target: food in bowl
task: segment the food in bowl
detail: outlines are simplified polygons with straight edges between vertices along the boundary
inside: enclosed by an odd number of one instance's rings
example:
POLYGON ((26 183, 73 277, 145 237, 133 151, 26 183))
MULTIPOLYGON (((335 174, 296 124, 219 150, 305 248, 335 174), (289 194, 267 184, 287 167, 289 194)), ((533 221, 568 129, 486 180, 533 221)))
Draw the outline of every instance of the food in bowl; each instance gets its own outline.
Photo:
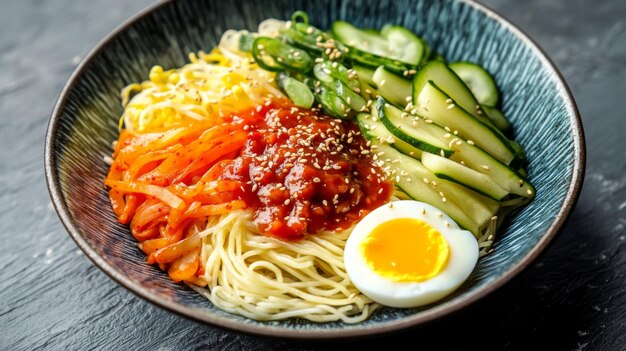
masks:
POLYGON ((498 227, 507 213, 533 199, 536 190, 525 177, 526 158, 522 147, 509 138, 512 126, 496 106, 499 100, 497 84, 484 68, 469 62, 448 63, 420 38, 402 26, 388 25, 379 31, 358 28, 338 20, 327 33, 309 24, 307 15, 297 11, 290 21, 266 20, 256 33, 227 31, 217 47, 208 53, 190 54, 190 64, 174 69, 152 68, 148 81, 129 85, 122 92, 123 113, 106 180, 112 207, 120 222, 128 225, 149 263, 160 266, 174 281, 187 283, 221 309, 257 320, 302 318, 318 322, 338 321, 357 323, 369 317, 379 306, 414 307, 432 303, 456 289, 470 274, 480 255, 489 254, 498 227))

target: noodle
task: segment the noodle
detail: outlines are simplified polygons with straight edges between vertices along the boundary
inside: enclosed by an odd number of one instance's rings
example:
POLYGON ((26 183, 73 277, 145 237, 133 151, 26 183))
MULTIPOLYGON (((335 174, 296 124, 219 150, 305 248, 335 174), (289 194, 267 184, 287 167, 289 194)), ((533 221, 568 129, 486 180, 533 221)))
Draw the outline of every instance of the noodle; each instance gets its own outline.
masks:
POLYGON ((297 317, 317 322, 325 322, 341 320, 347 323, 357 323, 368 318, 379 306, 359 292, 350 282, 343 263, 343 250, 350 231, 318 233, 295 242, 282 241, 255 233, 249 229, 249 212, 237 211, 220 217, 209 217, 206 230, 200 233, 203 237, 201 261, 205 269, 204 277, 208 289, 192 286, 197 291, 204 295, 216 306, 224 310, 258 320, 275 320, 297 317))

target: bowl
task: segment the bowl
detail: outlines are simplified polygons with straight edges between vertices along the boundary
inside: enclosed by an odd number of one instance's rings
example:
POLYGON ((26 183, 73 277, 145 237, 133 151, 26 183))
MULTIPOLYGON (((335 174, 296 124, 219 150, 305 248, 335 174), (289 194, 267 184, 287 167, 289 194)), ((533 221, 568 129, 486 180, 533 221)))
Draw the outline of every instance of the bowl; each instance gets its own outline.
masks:
POLYGON ((482 5, 467 1, 428 0, 378 1, 320 1, 244 0, 218 1, 191 0, 162 2, 147 9, 129 20, 103 40, 80 64, 63 89, 50 119, 45 146, 45 167, 48 186, 52 201, 69 234, 92 261, 114 280, 139 296, 161 307, 199 321, 244 332, 292 338, 334 338, 384 333, 428 322, 458 310, 487 295, 511 279, 531 263, 557 234, 574 208, 583 180, 585 165, 585 147, 581 120, 571 93, 555 66, 535 43, 509 22, 482 5), (359 27, 379 28, 388 23, 402 24, 422 36, 450 61, 466 60, 481 64, 495 76, 503 97, 502 109, 512 122, 517 140, 526 150, 530 162, 529 176, 538 190, 535 200, 508 219, 500 233, 492 254, 481 259, 469 279, 456 291, 445 299, 423 308, 403 309, 382 308, 364 322, 352 325, 339 322, 318 324, 301 320, 260 322, 224 312, 186 286, 173 283, 165 273, 148 264, 127 227, 118 223, 111 209, 103 181, 108 167, 102 158, 112 152, 111 142, 117 138, 117 121, 122 112, 119 95, 120 89, 130 83, 146 79, 150 68, 157 64, 169 68, 186 64, 188 52, 212 49, 226 29, 255 29, 260 21, 270 17, 288 19, 294 10, 308 11, 312 24, 327 29, 335 19, 348 19, 359 27))

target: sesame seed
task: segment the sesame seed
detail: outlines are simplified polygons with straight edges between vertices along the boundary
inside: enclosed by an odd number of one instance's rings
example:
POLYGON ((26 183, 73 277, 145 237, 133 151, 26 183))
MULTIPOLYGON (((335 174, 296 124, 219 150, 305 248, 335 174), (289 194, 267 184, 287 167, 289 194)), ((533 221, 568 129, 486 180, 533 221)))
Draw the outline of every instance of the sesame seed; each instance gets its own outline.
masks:
POLYGON ((486 170, 490 170, 489 166, 485 165, 482 165, 481 167, 486 170))
POLYGON ((321 179, 317 177, 315 177, 314 179, 313 177, 313 182, 316 183, 320 183, 321 181, 321 179))
POLYGON ((444 150, 440 150, 440 153, 441 157, 445 157, 445 153, 444 150))
POLYGON ((327 200, 322 200, 322 204, 325 206, 328 206, 328 204, 327 200))
POLYGON ((424 215, 426 214, 426 210, 423 208, 421 208, 421 214, 424 215))
POLYGON ((440 212, 436 212, 436 216, 439 216, 437 217, 442 218, 443 216, 444 215, 440 212))
POLYGON ((534 193, 529 189, 526 191, 528 195, 532 195, 534 193))
POLYGON ((493 221, 495 221, 499 218, 497 216, 493 216, 491 219, 493 221))
POLYGON ((384 79, 380 82, 379 87, 383 87, 385 85, 386 81, 386 79, 385 81, 384 79))
POLYGON ((427 184, 430 183, 429 179, 425 177, 424 179, 423 177, 423 182, 427 184))
POLYGON ((290 202, 290 199, 288 199, 284 201, 284 205, 286 206, 290 204, 291 200, 290 202))
POLYGON ((476 143, 471 140, 467 140, 467 142, 468 144, 474 146, 472 145, 476 145, 474 144, 476 143))
POLYGON ((447 107, 448 110, 452 109, 456 106, 453 104, 449 104, 447 107))

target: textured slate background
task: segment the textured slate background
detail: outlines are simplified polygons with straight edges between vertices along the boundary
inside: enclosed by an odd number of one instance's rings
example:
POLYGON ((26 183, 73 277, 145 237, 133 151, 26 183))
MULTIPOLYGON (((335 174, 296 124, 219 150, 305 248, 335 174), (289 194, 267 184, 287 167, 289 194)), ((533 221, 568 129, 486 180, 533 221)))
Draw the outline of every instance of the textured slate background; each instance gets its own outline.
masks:
MULTIPOLYGON (((154 1, 148 0, 3 0, 0 12, 0 349, 15 350, 48 349, 142 349, 163 350, 196 349, 262 350, 358 349, 371 344, 369 340, 330 343, 296 342, 248 336, 198 324, 155 307, 139 299, 109 279, 86 259, 66 234, 50 204, 43 176, 43 140, 49 114, 63 85, 81 58, 102 38, 124 20, 154 1)), ((512 350, 548 347, 553 350, 626 350, 626 175, 626 159, 623 155, 622 136, 626 121, 626 113, 622 107, 626 90, 626 1, 560 0, 484 0, 486 4, 513 21, 539 42, 561 69, 574 93, 583 117, 588 146, 587 175, 581 198, 571 220, 546 252, 528 269, 500 290, 472 306, 440 322, 375 340, 382 344, 405 341, 417 348, 430 349, 426 346, 455 350, 490 349, 512 350)))

